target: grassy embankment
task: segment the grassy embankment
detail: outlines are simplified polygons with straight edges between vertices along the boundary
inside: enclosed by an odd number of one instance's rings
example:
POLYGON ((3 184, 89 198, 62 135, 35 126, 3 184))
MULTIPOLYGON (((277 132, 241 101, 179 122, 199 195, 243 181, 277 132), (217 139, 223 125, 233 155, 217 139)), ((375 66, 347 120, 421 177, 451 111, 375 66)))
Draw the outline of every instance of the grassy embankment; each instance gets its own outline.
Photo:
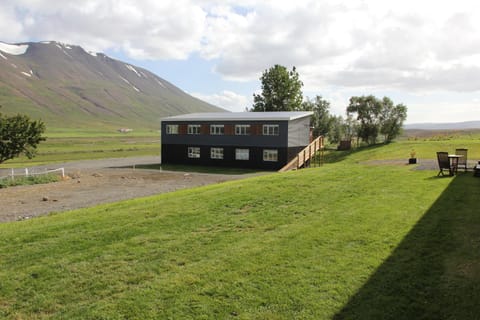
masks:
POLYGON ((478 212, 480 181, 469 173, 454 177, 436 178, 436 171, 417 171, 406 165, 372 166, 363 163, 367 160, 407 158, 413 145, 420 159, 431 149, 452 151, 449 147, 466 146, 471 150, 471 158, 480 158, 479 139, 441 141, 433 146, 428 142, 405 141, 345 154, 327 155, 338 162, 317 168, 253 178, 74 211, 31 220, 0 225, 0 317, 11 319, 160 319, 420 319, 475 319, 480 313, 480 216, 478 212))
POLYGON ((49 163, 94 159, 130 157, 137 156, 156 155, 160 155, 160 139, 159 132, 155 131, 135 131, 127 133, 119 133, 113 130, 109 131, 103 131, 95 130, 51 129, 45 135, 46 141, 39 143, 37 155, 32 159, 22 157, 10 160, 0 165, 0 168, 10 168, 29 167, 49 163))

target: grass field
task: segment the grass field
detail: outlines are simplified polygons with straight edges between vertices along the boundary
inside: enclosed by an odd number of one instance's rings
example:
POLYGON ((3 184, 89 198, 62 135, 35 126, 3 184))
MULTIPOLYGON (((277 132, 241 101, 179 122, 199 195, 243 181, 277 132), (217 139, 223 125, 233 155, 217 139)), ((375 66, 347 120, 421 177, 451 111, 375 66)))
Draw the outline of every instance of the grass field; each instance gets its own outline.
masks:
POLYGON ((8 168, 29 167, 49 163, 61 162, 92 159, 115 158, 152 155, 160 155, 160 136, 158 132, 154 131, 132 132, 124 134, 113 131, 103 131, 93 130, 93 131, 66 129, 53 129, 46 134, 46 141, 39 144, 37 155, 32 160, 25 157, 21 157, 10 160, 0 165, 0 168, 8 168))
MULTIPOLYGON (((370 166, 363 163, 367 160, 409 156, 411 141, 402 141, 385 146, 367 148, 351 153, 328 154, 327 160, 334 162, 321 167, 230 182, 59 214, 31 220, 0 225, 0 317, 8 319, 477 319, 480 312, 480 217, 478 211, 480 180, 469 173, 452 177, 438 178, 435 171, 418 171, 407 165, 370 166)), ((418 153, 464 145, 471 150, 472 157, 478 157, 478 140, 466 139, 430 146, 430 142, 414 142, 418 153)))

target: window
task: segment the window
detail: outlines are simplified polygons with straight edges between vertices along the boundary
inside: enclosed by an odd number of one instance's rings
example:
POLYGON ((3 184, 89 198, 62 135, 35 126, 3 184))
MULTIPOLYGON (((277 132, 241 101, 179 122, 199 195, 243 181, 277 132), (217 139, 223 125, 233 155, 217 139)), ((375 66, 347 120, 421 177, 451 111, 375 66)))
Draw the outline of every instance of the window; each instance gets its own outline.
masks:
POLYGON ((211 159, 223 159, 223 148, 211 148, 210 151, 210 155, 211 159))
POLYGON ((224 133, 224 125, 210 125, 210 134, 213 135, 223 135, 224 133))
POLYGON ((279 135, 279 125, 275 124, 267 124, 263 125, 263 135, 275 135, 275 136, 279 135))
POLYGON ((201 126, 200 124, 189 124, 188 127, 188 134, 195 135, 196 135, 200 134, 200 130, 201 126))
POLYGON ((198 147, 188 147, 188 158, 200 158, 200 148, 198 147))
POLYGON ((166 129, 167 134, 178 134, 179 132, 179 127, 176 123, 175 125, 173 124, 167 124, 166 129))
POLYGON ((250 135, 250 125, 246 124, 242 125, 235 125, 235 135, 250 135))
POLYGON ((278 150, 272 149, 264 149, 263 152, 263 161, 267 161, 274 162, 278 161, 278 150))
POLYGON ((249 160, 249 149, 235 149, 235 159, 238 160, 249 160))

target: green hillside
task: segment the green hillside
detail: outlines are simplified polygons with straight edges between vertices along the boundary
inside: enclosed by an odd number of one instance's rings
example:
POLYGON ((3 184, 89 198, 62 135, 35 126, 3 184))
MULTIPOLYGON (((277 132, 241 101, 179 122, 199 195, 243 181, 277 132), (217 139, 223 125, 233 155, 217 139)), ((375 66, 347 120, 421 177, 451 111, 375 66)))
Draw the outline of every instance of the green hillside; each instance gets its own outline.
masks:
POLYGON ((8 114, 25 113, 35 119, 43 119, 49 128, 94 128, 115 129, 121 127, 140 129, 158 129, 160 117, 195 112, 207 112, 226 111, 191 96, 172 84, 145 69, 116 60, 102 54, 91 54, 78 47, 55 42, 42 42, 40 43, 27 43, 28 47, 25 53, 17 55, 1 51, 0 66, 0 101, 1 111, 8 114))
MULTIPOLYGON (((480 313, 480 249, 478 202, 480 194, 480 180, 467 173, 454 177, 436 178, 437 170, 413 170, 414 166, 390 164, 371 164, 366 160, 385 159, 410 148, 408 141, 347 153, 332 153, 326 158, 335 162, 316 168, 252 178, 64 213, 31 220, 0 225, 0 317, 7 319, 476 319, 480 313)), ((416 142, 421 154, 430 147, 428 142, 416 142)), ((478 146, 478 140, 462 140, 471 150, 478 146)), ((472 158, 480 156, 473 151, 472 158)))

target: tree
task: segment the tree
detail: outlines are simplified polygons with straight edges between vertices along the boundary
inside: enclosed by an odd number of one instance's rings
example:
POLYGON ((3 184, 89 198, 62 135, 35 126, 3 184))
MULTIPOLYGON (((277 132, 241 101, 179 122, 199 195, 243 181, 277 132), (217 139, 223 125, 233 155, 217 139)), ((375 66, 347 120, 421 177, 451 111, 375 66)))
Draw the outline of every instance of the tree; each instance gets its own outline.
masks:
POLYGON ((369 144, 375 144, 379 134, 383 134, 385 142, 389 142, 399 135, 404 122, 407 116, 407 108, 402 104, 394 106, 392 100, 385 96, 381 101, 372 95, 367 96, 357 97, 351 97, 349 106, 347 108, 347 114, 349 115, 356 114, 359 122, 358 135, 361 139, 369 144))
POLYGON ((299 75, 294 66, 291 71, 288 71, 286 67, 280 65, 276 65, 268 70, 265 70, 260 79, 262 86, 262 94, 253 94, 254 100, 252 111, 292 111, 301 110, 302 106, 303 96, 301 89, 303 84, 299 79, 299 75))
POLYGON ((407 117, 407 107, 402 104, 394 105, 393 101, 386 97, 384 97, 382 101, 382 106, 383 106, 381 114, 381 126, 380 133, 384 135, 385 142, 390 142, 401 133, 402 128, 403 124, 407 117))
POLYGON ((375 144, 380 130, 380 114, 382 107, 378 99, 372 95, 368 95, 370 96, 352 97, 350 99, 350 103, 347 109, 347 115, 355 113, 357 114, 357 119, 360 123, 358 130, 358 135, 361 139, 369 144, 375 144))
POLYGON ((329 132, 332 125, 333 116, 329 113, 330 102, 317 95, 313 100, 308 99, 302 103, 302 110, 309 111, 313 111, 313 114, 311 124, 313 128, 313 134, 315 137, 320 136, 326 136, 329 132))
POLYGON ((24 154, 30 159, 35 155, 36 147, 40 142, 46 140, 41 135, 44 133, 45 129, 44 123, 40 121, 32 121, 25 115, 5 116, 0 113, 0 163, 4 162, 24 154))

